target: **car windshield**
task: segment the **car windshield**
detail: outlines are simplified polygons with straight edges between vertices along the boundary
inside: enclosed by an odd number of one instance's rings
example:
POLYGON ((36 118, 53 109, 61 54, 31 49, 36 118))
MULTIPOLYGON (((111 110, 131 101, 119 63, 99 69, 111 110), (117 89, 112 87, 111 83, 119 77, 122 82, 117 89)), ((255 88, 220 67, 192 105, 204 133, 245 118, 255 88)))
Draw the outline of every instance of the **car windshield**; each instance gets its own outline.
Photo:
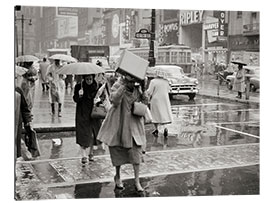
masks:
POLYGON ((168 77, 178 78, 183 76, 184 74, 183 70, 179 67, 180 68, 174 67, 163 67, 161 68, 160 66, 160 70, 161 69, 163 70, 167 73, 168 77))

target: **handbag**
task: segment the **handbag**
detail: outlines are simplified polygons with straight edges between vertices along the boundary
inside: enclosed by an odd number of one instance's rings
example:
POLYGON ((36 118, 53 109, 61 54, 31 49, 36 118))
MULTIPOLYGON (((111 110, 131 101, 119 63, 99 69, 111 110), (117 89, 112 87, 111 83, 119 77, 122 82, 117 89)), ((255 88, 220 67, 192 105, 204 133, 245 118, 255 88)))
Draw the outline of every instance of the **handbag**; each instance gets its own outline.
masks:
POLYGON ((98 105, 95 105, 93 106, 91 114, 91 118, 104 119, 106 117, 107 111, 104 105, 101 104, 97 106, 98 105))
POLYGON ((133 115, 139 116, 143 117, 141 116, 145 116, 147 108, 148 107, 144 104, 140 102, 134 102, 132 107, 132 111, 133 115))

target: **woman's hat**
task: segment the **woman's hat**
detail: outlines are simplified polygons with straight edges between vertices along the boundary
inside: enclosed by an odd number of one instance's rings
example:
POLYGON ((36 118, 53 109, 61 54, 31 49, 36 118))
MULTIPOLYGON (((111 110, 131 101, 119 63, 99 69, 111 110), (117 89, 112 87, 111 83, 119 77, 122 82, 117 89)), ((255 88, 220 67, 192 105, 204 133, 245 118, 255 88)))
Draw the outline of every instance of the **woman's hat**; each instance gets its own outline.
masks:
POLYGON ((167 79, 168 76, 166 72, 165 71, 158 68, 158 69, 155 70, 155 77, 160 78, 167 79))

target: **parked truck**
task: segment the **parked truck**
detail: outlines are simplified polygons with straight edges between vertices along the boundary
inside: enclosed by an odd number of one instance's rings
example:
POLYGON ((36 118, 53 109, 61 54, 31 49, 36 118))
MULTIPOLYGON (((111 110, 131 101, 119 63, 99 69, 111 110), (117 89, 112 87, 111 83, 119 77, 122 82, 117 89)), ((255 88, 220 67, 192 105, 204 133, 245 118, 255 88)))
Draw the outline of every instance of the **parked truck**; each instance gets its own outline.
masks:
POLYGON ((102 67, 106 69, 110 69, 109 62, 110 50, 109 46, 95 45, 71 45, 71 56, 77 59, 78 61, 83 62, 91 62, 96 64, 98 62, 96 61, 100 61, 102 63, 102 67))

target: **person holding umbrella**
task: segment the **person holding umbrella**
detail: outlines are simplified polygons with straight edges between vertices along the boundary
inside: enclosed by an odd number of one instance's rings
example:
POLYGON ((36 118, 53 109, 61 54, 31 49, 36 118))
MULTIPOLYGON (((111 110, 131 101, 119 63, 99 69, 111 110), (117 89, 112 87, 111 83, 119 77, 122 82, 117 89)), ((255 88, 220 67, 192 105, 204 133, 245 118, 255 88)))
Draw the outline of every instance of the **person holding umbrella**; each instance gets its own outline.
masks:
POLYGON ((231 62, 238 65, 238 69, 236 73, 236 75, 233 86, 233 90, 238 92, 238 95, 235 97, 241 99, 242 97, 242 93, 245 92, 245 69, 244 71, 243 66, 244 66, 248 65, 246 64, 241 61, 233 61, 231 62))
POLYGON ((94 99, 98 90, 98 83, 94 80, 95 74, 87 74, 82 76, 83 80, 75 85, 73 99, 76 104, 75 129, 76 127, 76 142, 80 147, 82 155, 81 163, 86 165, 87 161, 87 150, 89 147, 88 160, 90 161, 94 161, 93 156, 93 149, 94 145, 97 145, 96 139, 99 129, 101 125, 101 120, 99 119, 91 118, 91 114, 94 103, 94 99))
POLYGON ((46 75, 49 81, 50 90, 49 93, 49 101, 51 105, 52 116, 53 115, 55 115, 55 103, 58 103, 58 117, 59 117, 63 116, 61 114, 62 106, 64 102, 65 88, 65 83, 64 78, 65 80, 65 75, 61 74, 58 74, 55 72, 61 68, 60 61, 60 59, 54 59, 54 63, 49 66, 47 71, 46 75))

